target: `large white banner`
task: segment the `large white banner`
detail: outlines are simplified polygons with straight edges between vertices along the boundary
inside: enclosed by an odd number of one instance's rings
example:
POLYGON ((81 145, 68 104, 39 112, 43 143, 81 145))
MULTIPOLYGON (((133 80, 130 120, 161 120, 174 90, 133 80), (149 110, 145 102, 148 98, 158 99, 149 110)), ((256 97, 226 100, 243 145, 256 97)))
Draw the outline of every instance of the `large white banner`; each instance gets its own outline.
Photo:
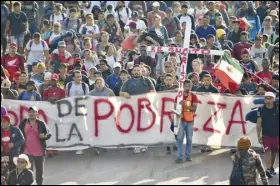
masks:
MULTIPOLYGON (((172 113, 176 93, 152 93, 144 95, 134 96, 130 99, 118 97, 74 97, 61 100, 55 104, 51 104, 47 102, 37 102, 10 100, 5 100, 1 103, 7 108, 9 114, 12 118, 13 124, 18 125, 28 114, 28 108, 35 105, 39 110, 40 118, 46 122, 52 134, 52 138, 48 142, 48 148, 64 150, 74 150, 86 148, 94 146, 111 147, 134 145, 153 145, 166 144, 175 142, 174 136, 170 129, 172 113)), ((244 135, 249 136, 252 140, 253 146, 259 147, 256 131, 256 125, 245 121, 246 114, 255 106, 252 102, 254 97, 233 97, 210 94, 197 94, 200 101, 195 119, 195 124, 193 140, 193 144, 204 144, 218 146, 236 146, 238 139, 244 135)))

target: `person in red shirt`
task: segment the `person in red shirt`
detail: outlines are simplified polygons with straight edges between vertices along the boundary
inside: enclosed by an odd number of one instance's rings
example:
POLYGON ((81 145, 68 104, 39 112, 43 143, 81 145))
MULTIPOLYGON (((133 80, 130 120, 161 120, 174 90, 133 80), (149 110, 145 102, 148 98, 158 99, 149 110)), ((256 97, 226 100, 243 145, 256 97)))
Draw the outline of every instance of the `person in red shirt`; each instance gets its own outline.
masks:
POLYGON ((64 89, 63 89, 59 87, 58 86, 59 75, 57 74, 53 74, 51 75, 51 79, 50 83, 51 87, 48 88, 44 91, 43 98, 44 101, 48 101, 52 103, 54 103, 59 100, 65 98, 65 93, 64 89))
POLYGON ((234 45, 232 51, 232 56, 236 59, 240 61, 241 59, 242 61, 241 55, 241 51, 246 48, 246 49, 250 49, 253 45, 253 44, 249 42, 248 36, 248 32, 244 31, 243 30, 240 34, 240 39, 241 41, 235 44, 234 45))
POLYGON ((6 54, 2 56, 1 60, 1 64, 8 72, 10 76, 9 75, 9 79, 12 83, 14 80, 14 76, 15 72, 20 71, 25 71, 24 66, 25 60, 20 54, 16 52, 17 50, 17 44, 15 43, 11 43, 9 47, 9 53, 6 54))
MULTIPOLYGON (((180 103, 182 106, 181 118, 182 117, 177 137, 177 158, 175 162, 178 163, 183 163, 183 143, 185 135, 186 133, 186 139, 187 137, 186 144, 186 149, 185 153, 186 157, 186 161, 192 161, 191 157, 192 147, 193 125, 194 127, 194 116, 197 109, 197 105, 199 102, 198 98, 195 94, 191 92, 192 86, 192 81, 188 79, 184 81, 183 88, 184 88, 183 99, 180 103)), ((175 104, 174 108, 176 109, 177 101, 177 96, 175 100, 175 104)))
POLYGON ((9 116, 10 115, 5 115, 1 117, 1 156, 8 156, 9 158, 9 170, 11 171, 15 168, 15 164, 13 162, 13 158, 18 156, 21 148, 25 141, 23 135, 19 129, 19 128, 12 125, 11 124, 11 120, 9 116))
POLYGON ((65 63, 69 65, 72 65, 73 63, 73 59, 71 53, 70 54, 67 50, 66 52, 66 45, 65 41, 62 41, 58 42, 58 48, 53 51, 51 55, 51 60, 50 65, 53 66, 48 68, 51 69, 52 69, 54 73, 59 73, 59 68, 61 63, 65 63))
MULTIPOLYGON (((262 61, 262 65, 263 69, 262 71, 257 73, 256 75, 265 81, 266 83, 271 84, 273 72, 272 73, 269 69, 271 62, 270 64, 270 59, 268 58, 264 58, 262 61)), ((258 85, 259 84, 263 82, 258 78, 255 76, 254 79, 254 83, 255 81, 258 85)))

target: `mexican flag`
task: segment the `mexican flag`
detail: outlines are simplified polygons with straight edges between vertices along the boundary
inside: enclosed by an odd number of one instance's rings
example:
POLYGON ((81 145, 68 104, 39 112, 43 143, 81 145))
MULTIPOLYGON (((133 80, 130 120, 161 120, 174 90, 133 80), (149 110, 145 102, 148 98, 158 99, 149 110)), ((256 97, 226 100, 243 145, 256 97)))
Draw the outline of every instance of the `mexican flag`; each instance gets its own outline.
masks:
POLYGON ((231 93, 235 93, 237 91, 240 84, 242 80, 244 72, 244 70, 237 60, 227 55, 224 55, 217 65, 214 68, 214 75, 218 78, 219 78, 223 86, 224 85, 231 93))

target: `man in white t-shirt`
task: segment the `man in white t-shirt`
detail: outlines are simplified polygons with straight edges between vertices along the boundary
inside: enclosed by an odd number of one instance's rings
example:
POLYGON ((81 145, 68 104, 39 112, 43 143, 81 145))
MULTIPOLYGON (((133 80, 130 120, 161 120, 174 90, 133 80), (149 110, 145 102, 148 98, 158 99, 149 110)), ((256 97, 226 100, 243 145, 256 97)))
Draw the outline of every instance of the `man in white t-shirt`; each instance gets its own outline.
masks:
POLYGON ((116 21, 118 21, 123 32, 125 24, 128 22, 131 17, 131 13, 132 13, 130 9, 126 7, 125 6, 125 2, 123 1, 117 1, 117 4, 115 16, 116 21))
POLYGON ((66 16, 62 13, 62 5, 60 4, 58 4, 54 6, 54 15, 53 13, 50 17, 50 22, 52 27, 54 23, 59 22, 62 26, 63 24, 63 22, 66 16))
POLYGON ((89 88, 87 84, 83 82, 82 81, 82 75, 81 71, 77 70, 75 71, 74 72, 74 81, 67 83, 66 87, 65 88, 66 93, 66 97, 81 96, 87 95, 89 92, 89 88))
POLYGON ((130 22, 135 22, 137 26, 136 27, 137 30, 142 31, 146 30, 147 29, 146 25, 144 21, 139 19, 138 14, 138 12, 133 12, 131 15, 131 20, 129 20, 124 28, 127 32, 129 30, 129 26, 130 22))
POLYGON ((32 62, 40 60, 38 61, 46 62, 47 65, 49 61, 49 48, 46 42, 41 39, 41 35, 39 33, 35 33, 34 35, 34 39, 29 41, 26 46, 27 66, 28 65, 32 66, 32 62))

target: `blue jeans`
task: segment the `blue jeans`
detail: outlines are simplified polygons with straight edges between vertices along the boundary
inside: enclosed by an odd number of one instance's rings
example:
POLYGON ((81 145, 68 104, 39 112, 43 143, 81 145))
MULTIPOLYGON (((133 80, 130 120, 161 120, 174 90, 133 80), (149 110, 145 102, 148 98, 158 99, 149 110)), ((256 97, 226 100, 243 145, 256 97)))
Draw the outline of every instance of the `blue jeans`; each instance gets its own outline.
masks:
POLYGON ((33 23, 34 24, 29 24, 29 31, 31 35, 31 38, 33 38, 33 33, 34 35, 37 29, 37 24, 33 23))
POLYGON ((178 133, 177 138, 177 158, 182 160, 183 158, 183 145, 185 134, 186 132, 186 145, 185 154, 186 158, 191 158, 192 147, 192 143, 193 129, 194 123, 192 122, 181 122, 178 133))

